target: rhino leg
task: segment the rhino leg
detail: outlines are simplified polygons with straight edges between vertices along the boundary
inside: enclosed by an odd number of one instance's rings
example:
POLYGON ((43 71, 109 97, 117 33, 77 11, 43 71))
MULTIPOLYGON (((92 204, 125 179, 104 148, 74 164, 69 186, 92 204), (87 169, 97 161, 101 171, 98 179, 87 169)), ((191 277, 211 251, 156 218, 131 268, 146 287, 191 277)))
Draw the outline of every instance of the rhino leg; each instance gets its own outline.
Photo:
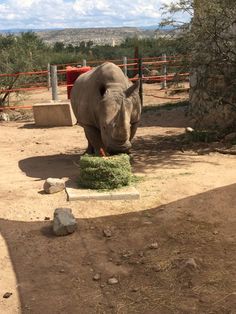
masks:
POLYGON ((104 146, 102 142, 101 135, 99 130, 93 127, 89 126, 85 126, 84 129, 85 134, 88 141, 88 144, 87 153, 91 154, 95 153, 96 154, 98 154, 101 147, 102 148, 104 149, 104 146))
POLYGON ((86 150, 85 154, 87 154, 91 155, 95 153, 93 146, 88 142, 88 146, 86 150))

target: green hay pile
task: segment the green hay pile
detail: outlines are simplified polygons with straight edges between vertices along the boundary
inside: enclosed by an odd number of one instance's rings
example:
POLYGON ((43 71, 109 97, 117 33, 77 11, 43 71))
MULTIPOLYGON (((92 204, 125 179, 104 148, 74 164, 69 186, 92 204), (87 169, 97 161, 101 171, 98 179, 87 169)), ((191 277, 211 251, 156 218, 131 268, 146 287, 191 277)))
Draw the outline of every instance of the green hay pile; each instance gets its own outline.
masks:
POLYGON ((125 154, 121 154, 116 156, 104 157, 96 157, 89 155, 85 155, 80 158, 80 171, 79 186, 90 189, 113 189, 118 188, 129 185, 131 181, 132 176, 131 172, 130 157, 125 154))

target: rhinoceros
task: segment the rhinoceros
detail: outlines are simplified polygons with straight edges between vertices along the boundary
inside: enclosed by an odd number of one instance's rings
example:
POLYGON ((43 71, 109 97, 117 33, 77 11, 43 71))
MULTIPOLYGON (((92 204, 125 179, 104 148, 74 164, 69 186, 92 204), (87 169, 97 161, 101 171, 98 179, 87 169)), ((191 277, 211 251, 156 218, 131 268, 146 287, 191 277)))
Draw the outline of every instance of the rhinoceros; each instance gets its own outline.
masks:
POLYGON ((139 93, 139 80, 135 84, 131 83, 118 66, 110 62, 106 62, 90 71, 79 76, 75 82, 71 92, 71 104, 76 118, 79 125, 83 127, 88 143, 87 153, 97 153, 102 148, 105 152, 112 153, 124 153, 129 152, 131 145, 131 141, 136 132, 141 113, 141 103, 139 93))

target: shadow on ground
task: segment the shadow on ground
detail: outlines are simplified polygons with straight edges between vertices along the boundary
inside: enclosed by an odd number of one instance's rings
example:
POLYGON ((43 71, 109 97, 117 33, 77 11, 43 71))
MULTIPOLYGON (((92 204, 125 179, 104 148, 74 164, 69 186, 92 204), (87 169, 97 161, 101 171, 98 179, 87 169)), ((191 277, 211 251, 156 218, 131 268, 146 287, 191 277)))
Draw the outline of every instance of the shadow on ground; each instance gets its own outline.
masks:
POLYGON ((78 175, 79 170, 78 165, 80 157, 83 152, 82 150, 77 153, 60 154, 47 156, 48 155, 27 158, 19 161, 19 167, 27 176, 42 179, 46 179, 50 177, 57 178, 69 177, 71 180, 75 179, 78 175))
POLYGON ((152 135, 138 136, 134 139, 133 144, 132 156, 133 158, 133 165, 135 170, 140 172, 144 172, 150 169, 161 168, 176 168, 181 166, 185 166, 189 164, 194 162, 191 156, 202 155, 208 154, 215 151, 215 143, 194 142, 190 141, 184 133, 178 134, 158 134, 152 135))
POLYGON ((236 184, 234 184, 171 203, 167 205, 135 213, 89 219, 78 219, 78 230, 72 235, 65 237, 53 237, 50 222, 23 222, 0 220, 0 230, 7 243, 17 279, 22 309, 22 313, 51 313, 55 314, 64 313, 78 314, 91 313, 148 313, 152 314, 233 313, 236 307, 236 266, 235 262, 236 256, 236 199, 235 194, 236 184), (120 281, 114 285, 108 285, 107 280, 113 276, 120 281), (104 236, 104 229, 110 229, 111 237, 104 236), (96 281, 92 279, 96 273, 102 277, 96 281))
MULTIPOLYGON (((194 162, 191 158, 186 158, 197 154, 201 155, 208 154, 214 150, 214 148, 211 144, 205 143, 193 143, 186 140, 185 134, 163 134, 136 136, 133 142, 133 148, 131 153, 132 159, 132 164, 134 171, 144 172, 150 169, 161 168, 174 168, 187 165, 194 162)), ((49 177, 53 177, 57 178, 68 177, 73 180, 78 176, 79 170, 79 162, 80 156, 84 153, 84 149, 77 152, 69 151, 64 154, 38 156, 26 158, 19 161, 19 167, 27 176, 42 179, 46 179, 49 177)))

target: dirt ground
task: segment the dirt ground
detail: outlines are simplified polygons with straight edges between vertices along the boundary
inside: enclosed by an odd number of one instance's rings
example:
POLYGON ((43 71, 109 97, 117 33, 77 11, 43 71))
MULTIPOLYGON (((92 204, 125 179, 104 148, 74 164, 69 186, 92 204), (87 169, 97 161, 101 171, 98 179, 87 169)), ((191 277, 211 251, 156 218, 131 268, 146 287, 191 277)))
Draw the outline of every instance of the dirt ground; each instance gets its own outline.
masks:
POLYGON ((42 314, 77 314, 110 313, 185 314, 198 313, 236 314, 236 160, 235 156, 219 154, 213 150, 217 143, 189 143, 184 140, 184 129, 192 123, 186 114, 187 107, 145 111, 133 144, 132 155, 132 171, 141 179, 135 184, 141 195, 140 201, 80 201, 68 202, 65 191, 47 196, 43 191, 43 184, 46 178, 53 177, 74 180, 80 175, 77 162, 87 146, 82 127, 36 128, 32 119, 0 123, 1 138, 0 189, 0 313, 8 314, 23 313, 42 314), (54 210, 59 207, 70 207, 78 220, 78 231, 66 237, 54 237, 51 230, 51 223, 45 217, 52 219, 54 210), (107 280, 113 276, 118 280, 117 284, 109 285, 107 280), (13 293, 9 298, 2 298, 6 292, 13 293), (104 233, 108 228, 112 236, 106 237, 104 233), (101 275, 97 281, 92 278, 97 274, 101 275))

